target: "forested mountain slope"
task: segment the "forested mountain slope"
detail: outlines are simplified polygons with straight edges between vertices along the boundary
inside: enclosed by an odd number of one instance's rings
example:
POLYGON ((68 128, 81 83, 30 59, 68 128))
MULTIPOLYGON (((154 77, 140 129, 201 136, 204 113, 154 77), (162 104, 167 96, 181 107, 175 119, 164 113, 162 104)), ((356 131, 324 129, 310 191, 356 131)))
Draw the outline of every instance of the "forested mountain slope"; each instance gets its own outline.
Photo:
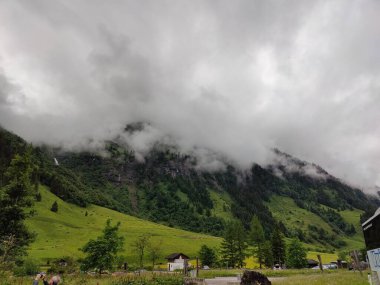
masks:
MULTIPOLYGON (((348 186, 319 167, 299 160, 274 149, 278 158, 277 162, 265 168, 254 163, 250 169, 242 170, 227 163, 225 169, 217 171, 199 170, 195 157, 177 152, 175 148, 158 145, 147 154, 142 162, 136 158, 132 149, 116 140, 108 142, 102 155, 94 152, 67 152, 49 147, 34 147, 34 156, 39 168, 39 176, 37 180, 42 184, 50 187, 51 191, 64 200, 84 207, 89 203, 95 204, 163 224, 188 230, 207 233, 218 236, 222 234, 226 219, 239 219, 247 229, 254 214, 258 215, 268 235, 277 222, 285 234, 290 237, 296 236, 305 242, 326 248, 347 247, 347 240, 357 235, 359 220, 346 220, 341 213, 348 211, 370 215, 380 203, 377 198, 368 196, 359 190, 348 186), (297 208, 317 218, 320 222, 300 227, 296 227, 279 218, 271 204, 273 199, 292 199, 297 208)), ((22 152, 26 145, 23 140, 4 130, 0 131, 0 169, 5 167, 15 153, 22 152)), ((300 215, 299 220, 302 221, 305 215, 300 215)), ((295 215, 290 211, 289 216, 295 215)))

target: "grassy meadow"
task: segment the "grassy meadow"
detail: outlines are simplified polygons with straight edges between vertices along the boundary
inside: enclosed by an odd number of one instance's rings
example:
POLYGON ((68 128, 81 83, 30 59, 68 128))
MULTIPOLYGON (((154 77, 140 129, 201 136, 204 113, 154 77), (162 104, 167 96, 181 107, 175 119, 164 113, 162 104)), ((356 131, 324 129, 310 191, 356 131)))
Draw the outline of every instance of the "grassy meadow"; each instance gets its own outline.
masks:
MULTIPOLYGON (((121 233, 125 238, 125 248, 121 255, 124 255, 128 261, 134 263, 137 257, 132 246, 133 241, 140 235, 145 234, 151 234, 151 242, 158 242, 162 241, 162 251, 163 257, 174 252, 182 252, 194 258, 203 244, 213 247, 218 247, 222 239, 217 237, 191 232, 173 228, 147 221, 98 206, 91 205, 86 208, 82 208, 72 204, 66 203, 53 194, 45 187, 41 186, 40 190, 42 197, 41 202, 36 202, 34 208, 36 212, 33 217, 29 218, 27 222, 28 227, 37 234, 36 240, 31 246, 29 250, 29 257, 40 262, 44 262, 50 259, 55 259, 67 256, 78 258, 82 257, 82 253, 79 249, 91 238, 96 238, 101 232, 104 227, 106 220, 110 218, 114 222, 121 221, 121 233), (58 204, 58 212, 54 213, 50 209, 55 200, 58 204)), ((316 259, 316 254, 321 254, 323 261, 327 263, 337 259, 335 254, 308 252, 308 258, 316 259)), ((250 257, 246 259, 246 268, 257 268, 260 266, 254 258, 250 257)), ((165 259, 160 259, 163 263, 162 268, 166 268, 165 259)), ((150 265, 149 260, 145 260, 145 264, 150 265)), ((191 263, 195 264, 194 259, 191 263)))
POLYGON ((354 225, 356 232, 356 234, 349 238, 344 238, 344 241, 346 241, 348 250, 349 249, 359 249, 364 247, 364 239, 362 230, 359 220, 360 222, 360 215, 363 214, 363 211, 355 209, 356 210, 347 210, 341 211, 339 212, 344 220, 348 223, 350 223, 354 225))
POLYGON ((328 274, 322 274, 300 275, 296 274, 290 277, 274 279, 272 282, 273 285, 341 285, 345 284, 350 285, 368 285, 367 273, 363 273, 361 276, 359 272, 339 271, 341 272, 336 272, 328 274))
MULTIPOLYGON (((355 272, 344 270, 333 270, 321 272, 313 270, 284 270, 280 271, 266 270, 260 271, 267 276, 271 280, 273 285, 339 285, 343 284, 356 285, 368 285, 367 272, 363 272, 361 276, 359 272, 355 272)), ((70 284, 71 285, 160 285, 183 285, 183 276, 179 274, 152 273, 148 272, 141 275, 131 273, 121 276, 112 276, 108 275, 104 276, 76 275, 72 275, 62 276, 62 285, 70 284)), ((243 272, 240 270, 201 270, 199 278, 210 278, 228 276, 236 276, 243 272)), ((15 277, 4 280, 0 280, 0 285, 9 285, 13 284, 24 285, 29 285, 32 281, 32 277, 15 277)))
POLYGON ((91 238, 96 238, 101 232, 105 225, 107 219, 112 219, 113 223, 121 222, 120 232, 125 238, 125 250, 120 254, 126 256, 128 261, 133 262, 137 259, 133 249, 132 244, 137 237, 144 234, 151 234, 151 242, 158 242, 162 241, 162 251, 163 257, 174 252, 182 252, 194 258, 203 244, 213 247, 218 247, 222 239, 202 234, 194 233, 165 226, 120 213, 109 209, 93 205, 83 208, 65 202, 54 195, 45 187, 41 187, 42 201, 36 202, 34 208, 36 212, 35 215, 27 220, 27 224, 30 229, 37 233, 37 238, 30 248, 29 253, 30 258, 38 260, 45 260, 59 258, 65 256, 70 256, 76 258, 83 256, 79 249, 91 238), (58 212, 54 213, 50 209, 55 200, 58 204, 58 212))
MULTIPOLYGON (((125 238, 125 250, 120 254, 125 256, 129 262, 135 262, 137 257, 132 246, 133 241, 140 235, 145 234, 150 234, 152 242, 162 242, 162 251, 163 257, 174 252, 182 252, 194 258, 203 244, 213 247, 218 247, 223 239, 216 237, 195 233, 173 228, 147 221, 98 206, 91 205, 86 208, 82 208, 65 202, 53 194, 45 187, 41 185, 40 190, 42 197, 41 202, 36 202, 34 207, 35 215, 27 220, 28 227, 37 234, 36 240, 31 246, 29 250, 29 257, 36 260, 45 262, 46 260, 69 256, 76 258, 80 258, 82 254, 79 248, 83 246, 89 239, 97 237, 101 232, 104 227, 106 220, 110 218, 114 222, 121 222, 121 233, 125 238), (50 209, 55 200, 58 204, 58 212, 54 213, 50 209)), ((310 251, 307 258, 317 259, 316 254, 321 254, 323 262, 326 263, 337 259, 336 254, 322 253, 310 251)), ((258 268, 259 265, 255 259, 251 257, 246 259, 246 268, 258 268)), ((165 260, 162 259, 163 267, 166 267, 165 260)), ((145 264, 150 265, 147 259, 145 264)), ((222 211, 222 205, 219 210, 222 211)))
MULTIPOLYGON (((315 214, 299 207, 295 203, 292 198, 275 195, 271 197, 270 202, 266 204, 270 209, 275 219, 284 223, 286 227, 290 229, 295 228, 299 228, 306 233, 309 232, 308 225, 314 225, 325 230, 329 234, 333 234, 332 228, 322 218, 315 214)), ((360 224, 360 215, 364 212, 360 210, 355 209, 353 210, 348 210, 340 211, 339 213, 346 222, 354 225, 357 233, 352 236, 342 238, 347 244, 344 248, 344 250, 350 250, 359 249, 364 247, 364 240, 360 224)), ((325 245, 319 244, 304 244, 307 248, 318 249, 320 250, 325 248, 325 245)))

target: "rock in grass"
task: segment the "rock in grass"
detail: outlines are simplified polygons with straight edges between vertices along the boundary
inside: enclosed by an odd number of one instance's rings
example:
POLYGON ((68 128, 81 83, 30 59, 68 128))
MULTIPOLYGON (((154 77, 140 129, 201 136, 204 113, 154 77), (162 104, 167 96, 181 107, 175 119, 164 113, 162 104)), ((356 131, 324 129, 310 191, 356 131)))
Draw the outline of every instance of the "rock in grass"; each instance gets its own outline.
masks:
POLYGON ((265 275, 255 271, 250 271, 246 270, 246 272, 245 270, 241 279, 241 285, 270 285, 272 284, 265 275))

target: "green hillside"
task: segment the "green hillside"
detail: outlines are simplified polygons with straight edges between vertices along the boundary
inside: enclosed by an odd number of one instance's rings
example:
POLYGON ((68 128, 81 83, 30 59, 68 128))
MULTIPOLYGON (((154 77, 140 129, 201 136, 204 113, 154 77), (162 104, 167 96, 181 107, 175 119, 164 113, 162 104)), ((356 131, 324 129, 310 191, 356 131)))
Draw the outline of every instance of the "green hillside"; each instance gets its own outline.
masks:
POLYGON ((221 239, 203 234, 199 234, 172 228, 146 221, 105 208, 93 205, 83 208, 63 201, 53 194, 45 187, 40 187, 40 191, 42 195, 42 201, 35 203, 36 214, 26 222, 30 229, 37 233, 36 241, 31 246, 29 252, 29 256, 40 260, 44 260, 66 256, 77 257, 83 256, 78 249, 84 245, 89 239, 97 237, 101 232, 104 227, 106 220, 110 218, 114 222, 120 221, 122 235, 126 238, 125 251, 121 254, 126 256, 131 263, 137 258, 131 245, 138 236, 144 234, 152 234, 151 242, 157 242, 162 240, 162 254, 165 256, 174 252, 182 252, 192 257, 195 256, 202 244, 206 244, 213 247, 220 245, 221 239), (54 201, 58 201, 58 212, 54 213, 50 209, 54 201), (89 213, 85 216, 86 211, 89 213))
POLYGON ((323 229, 325 237, 333 237, 338 240, 339 239, 343 240, 346 244, 341 249, 358 249, 364 247, 364 241, 360 225, 360 215, 364 212, 356 209, 350 210, 346 210, 338 212, 342 217, 346 223, 353 224, 357 233, 351 236, 341 236, 332 229, 330 225, 319 216, 307 210, 297 206, 293 199, 277 195, 273 195, 268 203, 266 203, 275 219, 282 222, 289 231, 302 231, 305 243, 318 249, 329 250, 331 246, 328 241, 324 242, 322 237, 316 233, 315 229, 323 229))
MULTIPOLYGON (((198 169, 196 158, 165 146, 153 148, 144 158, 144 163, 139 162, 131 149, 115 140, 106 142, 105 156, 89 152, 71 153, 48 146, 33 147, 21 138, 0 128, 0 173, 4 173, 16 154, 23 156, 30 147, 35 171, 31 180, 32 186, 45 185, 51 190, 42 189, 43 201, 36 203, 36 215, 27 222, 38 234, 37 240, 30 250, 38 258, 52 258, 66 255, 81 256, 78 250, 89 238, 98 236, 107 218, 122 222, 127 240, 125 255, 132 261, 135 257, 130 245, 138 235, 148 232, 152 233, 154 241, 163 240, 165 254, 174 251, 184 251, 193 256, 202 244, 217 245, 221 240, 208 235, 223 237, 224 225, 229 220, 239 220, 248 231, 253 216, 258 215, 268 239, 277 223, 287 239, 297 237, 312 250, 331 252, 337 250, 362 248, 364 244, 359 223, 360 218, 365 220, 380 204, 380 199, 367 196, 362 192, 343 183, 315 165, 302 161, 276 150, 275 154, 280 158, 281 163, 265 167, 253 164, 251 168, 243 170, 229 165, 224 169, 214 172, 198 169), (311 167, 325 179, 319 179, 305 174, 304 167, 311 167), (53 201, 58 199, 59 213, 50 212, 53 201), (292 164, 298 171, 288 171, 286 166, 292 164)), ((5 177, 0 175, 0 186, 6 183, 5 177)))
POLYGON ((221 192, 221 193, 214 190, 210 190, 210 197, 213 203, 213 208, 211 212, 214 216, 222 218, 226 220, 233 220, 234 218, 231 212, 231 207, 232 201, 229 195, 225 192, 221 192))
POLYGON ((360 210, 355 209, 353 210, 346 210, 338 212, 340 213, 340 214, 347 223, 351 223, 355 226, 356 232, 356 234, 349 238, 344 238, 344 239, 347 243, 347 248, 352 249, 364 248, 364 239, 362 229, 360 223, 360 217, 364 212, 360 210))
MULTIPOLYGON (((127 257, 128 262, 135 264, 137 257, 132 246, 133 241, 140 235, 145 234, 150 234, 152 242, 162 241, 162 253, 163 257, 173 252, 183 252, 194 258, 202 245, 205 244, 212 247, 219 247, 221 238, 190 232, 168 227, 147 221, 98 206, 90 205, 86 208, 82 208, 73 204, 67 203, 62 200, 50 192, 46 186, 40 186, 40 192, 43 199, 39 202, 35 202, 34 210, 36 211, 33 217, 27 220, 27 226, 37 234, 36 240, 31 246, 29 250, 29 257, 44 262, 50 259, 55 259, 67 256, 79 258, 83 255, 79 250, 90 238, 94 238, 98 236, 103 228, 107 219, 110 218, 113 222, 120 221, 122 234, 125 238, 126 243, 124 252, 119 253, 127 257), (54 213, 50 209, 55 200, 58 204, 58 212, 54 213), (88 215, 84 216, 87 210, 88 215)), ((246 259, 247 267, 258 267, 258 262, 251 257, 246 259)), ((325 261, 336 260, 336 255, 330 255, 322 253, 325 261)), ((309 252, 308 256, 313 259, 316 252, 309 252)), ((146 264, 151 263, 146 259, 146 264)), ((222 199, 215 196, 214 199, 222 199)), ((162 257, 160 261, 165 262, 162 257)))

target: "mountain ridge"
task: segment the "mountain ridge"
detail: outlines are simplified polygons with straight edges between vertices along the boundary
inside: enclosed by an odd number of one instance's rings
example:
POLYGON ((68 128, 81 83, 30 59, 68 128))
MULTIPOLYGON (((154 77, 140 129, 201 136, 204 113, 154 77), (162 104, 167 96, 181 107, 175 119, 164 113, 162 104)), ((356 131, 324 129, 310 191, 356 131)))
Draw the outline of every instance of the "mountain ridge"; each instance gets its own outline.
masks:
MULTIPOLYGON (((132 150, 115 141, 108 141, 105 150, 107 156, 92 152, 66 152, 49 147, 35 147, 34 151, 40 170, 39 180, 41 184, 49 186, 52 192, 64 200, 85 207, 88 202, 166 225, 197 232, 201 232, 218 236, 222 234, 227 217, 240 220, 248 230, 253 215, 258 215, 268 236, 274 225, 278 224, 287 237, 297 237, 306 242, 329 248, 341 248, 345 246, 344 238, 355 235, 357 226, 345 221, 338 212, 355 208, 364 212, 363 218, 372 213, 379 204, 379 200, 343 183, 318 166, 300 160, 278 150, 273 150, 279 157, 278 163, 265 168, 254 163, 250 169, 242 170, 228 164, 224 170, 212 171, 202 170, 196 167, 196 158, 175 151, 169 147, 152 148, 142 162, 136 158, 132 150), (298 207, 316 215, 328 224, 331 229, 329 239, 335 242, 329 242, 311 233, 314 231, 324 232, 319 228, 312 227, 304 232, 296 232, 287 225, 274 217, 267 204, 274 195, 292 198, 298 207), (59 166, 55 165, 54 158, 59 161, 59 166), (219 201, 220 205, 216 208, 215 201, 219 201)), ((27 143, 20 138, 1 129, 0 146, 5 146, 0 153, 0 167, 4 167, 15 152, 20 151, 27 143)), ((128 132, 135 131, 129 128, 128 132)))

